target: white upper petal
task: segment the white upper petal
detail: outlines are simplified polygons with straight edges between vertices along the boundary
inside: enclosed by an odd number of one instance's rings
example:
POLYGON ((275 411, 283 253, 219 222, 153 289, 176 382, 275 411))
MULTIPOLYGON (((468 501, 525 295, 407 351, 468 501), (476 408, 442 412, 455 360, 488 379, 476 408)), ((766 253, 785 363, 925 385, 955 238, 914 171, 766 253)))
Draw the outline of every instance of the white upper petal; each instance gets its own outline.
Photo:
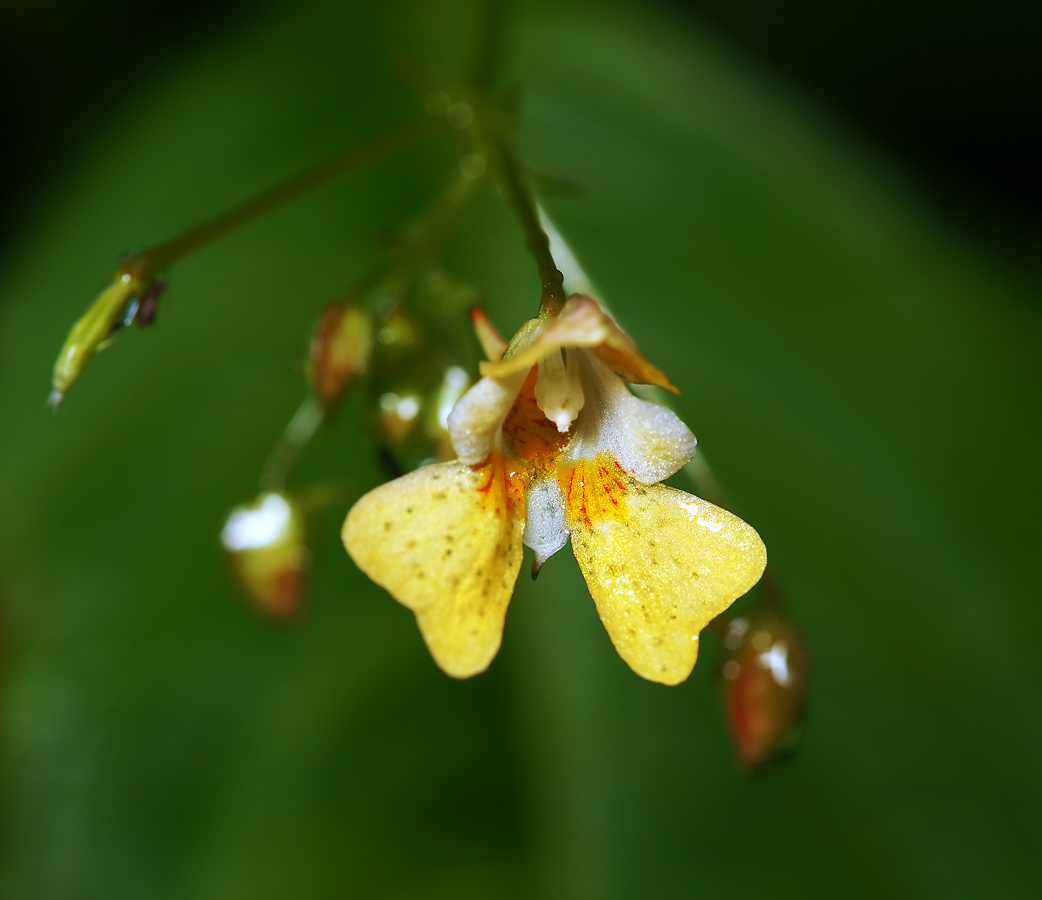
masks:
POLYGON ((575 436, 566 449, 566 457, 572 461, 592 457, 602 452, 609 452, 626 471, 645 484, 650 484, 663 480, 676 472, 695 456, 696 437, 673 412, 660 404, 634 396, 623 381, 593 354, 580 351, 585 407, 576 425, 575 436))
POLYGON ((564 546, 570 534, 565 512, 565 504, 563 496, 555 476, 551 474, 546 476, 538 475, 533 478, 526 491, 526 515, 523 534, 523 543, 534 550, 535 557, 535 573, 539 570, 546 560, 564 546))
POLYGON ((481 464, 493 449, 497 432, 503 423, 527 376, 527 371, 521 371, 502 378, 483 377, 460 398, 448 416, 447 426, 455 450, 461 462, 470 465, 481 464))

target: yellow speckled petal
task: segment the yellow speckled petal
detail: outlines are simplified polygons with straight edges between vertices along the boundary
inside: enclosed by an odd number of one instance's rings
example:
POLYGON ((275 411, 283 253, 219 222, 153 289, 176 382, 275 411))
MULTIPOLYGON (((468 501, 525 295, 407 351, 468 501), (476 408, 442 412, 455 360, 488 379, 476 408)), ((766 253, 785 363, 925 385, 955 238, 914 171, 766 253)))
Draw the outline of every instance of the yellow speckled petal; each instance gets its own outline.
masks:
POLYGON ((522 559, 523 476, 511 471, 497 451, 484 465, 476 469, 456 461, 424 467, 369 492, 350 510, 341 532, 346 549, 361 570, 415 613, 420 630, 435 661, 449 675, 462 679, 486 670, 499 649, 506 613, 522 559))
POLYGON ((646 486, 617 472, 608 475, 593 459, 585 467, 577 466, 563 484, 572 530, 572 546, 603 623, 619 655, 641 677, 665 684, 678 684, 688 677, 697 659, 699 631, 758 581, 766 565, 766 549, 756 531, 736 516, 701 499, 660 484, 646 486))

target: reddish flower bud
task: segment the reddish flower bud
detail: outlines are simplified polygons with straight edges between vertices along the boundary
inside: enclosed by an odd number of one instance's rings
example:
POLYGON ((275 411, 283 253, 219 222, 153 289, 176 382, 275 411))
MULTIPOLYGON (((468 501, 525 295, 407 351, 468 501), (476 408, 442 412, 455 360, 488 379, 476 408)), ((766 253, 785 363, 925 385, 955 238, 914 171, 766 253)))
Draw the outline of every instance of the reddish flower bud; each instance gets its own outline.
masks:
POLYGON ((748 769, 782 759, 794 752, 801 736, 803 715, 810 681, 810 662, 807 642, 795 624, 776 612, 761 609, 733 619, 729 623, 724 638, 725 652, 721 668, 723 700, 728 724, 740 762, 748 769))
POLYGON ((272 492, 259 495, 251 503, 234 508, 227 519, 221 534, 221 542, 227 554, 236 581, 258 610, 277 619, 289 619, 295 616, 301 604, 307 584, 307 572, 311 562, 311 553, 306 544, 303 516, 295 500, 285 494, 272 492))
POLYGON ((367 370, 372 352, 374 340, 374 326, 371 314, 349 303, 336 303, 326 307, 313 333, 307 370, 315 392, 324 406, 329 409, 340 399, 353 378, 367 370))

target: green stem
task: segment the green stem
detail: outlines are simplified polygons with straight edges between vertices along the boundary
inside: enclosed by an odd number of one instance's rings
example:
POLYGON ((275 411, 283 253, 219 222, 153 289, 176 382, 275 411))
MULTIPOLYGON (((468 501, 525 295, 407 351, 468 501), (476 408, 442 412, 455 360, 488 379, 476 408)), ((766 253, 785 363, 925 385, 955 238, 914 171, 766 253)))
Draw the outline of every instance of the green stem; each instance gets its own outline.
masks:
POLYGON ((412 120, 354 147, 313 168, 170 240, 134 254, 122 264, 114 276, 70 330, 56 360, 52 377, 52 392, 47 403, 56 408, 66 391, 77 379, 98 350, 104 347, 127 314, 128 304, 142 297, 158 274, 171 264, 233 230, 278 208, 337 177, 356 170, 418 136, 431 127, 429 120, 412 120))
POLYGON ((232 231, 339 177, 357 170, 414 139, 431 127, 430 121, 418 119, 400 125, 369 140, 355 146, 210 220, 192 228, 177 237, 135 254, 122 265, 121 270, 145 282, 176 261, 232 231))
POLYGON ((286 427, 278 443, 269 455, 260 479, 260 490, 283 490, 288 477, 303 451, 312 439, 325 418, 325 410, 317 398, 309 394, 301 404, 296 413, 286 427))
POLYGON ((493 82, 502 47, 504 0, 485 0, 481 12, 481 34, 472 74, 471 85, 478 95, 475 99, 481 125, 486 127, 476 129, 478 149, 489 158, 503 194, 517 216, 524 232, 528 249, 536 261, 542 288, 539 315, 548 316, 557 314, 565 302, 564 277, 553 259, 549 238, 542 226, 537 205, 527 177, 507 141, 497 130, 502 111, 490 104, 488 94, 493 82))
POLYGON ((402 239, 396 261, 399 267, 408 268, 417 261, 423 261, 437 256, 450 235, 476 182, 472 179, 455 173, 448 180, 430 207, 415 217, 402 231, 402 239))
POLYGON ((480 14, 480 25, 481 31, 474 62, 470 84, 479 91, 487 91, 492 87, 502 52, 503 21, 505 0, 484 0, 480 14))
POLYGON ((551 253, 550 240, 540 221, 535 199, 521 167, 505 140, 499 137, 492 137, 487 148, 494 156, 494 169, 498 176, 505 197, 517 216, 525 234, 526 244, 536 262, 542 287, 539 316, 557 315, 566 300, 563 287, 564 278, 551 253))

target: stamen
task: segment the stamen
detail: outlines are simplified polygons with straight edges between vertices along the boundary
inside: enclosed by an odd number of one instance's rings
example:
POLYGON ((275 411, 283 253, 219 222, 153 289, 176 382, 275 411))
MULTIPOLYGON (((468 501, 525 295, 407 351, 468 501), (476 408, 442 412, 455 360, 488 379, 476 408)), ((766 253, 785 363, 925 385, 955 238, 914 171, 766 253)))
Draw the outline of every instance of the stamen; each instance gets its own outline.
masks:
POLYGON ((535 387, 535 396, 538 405, 546 417, 555 423, 559 432, 566 433, 577 417, 585 402, 578 366, 577 351, 570 352, 566 361, 561 350, 555 350, 542 359, 538 364, 538 375, 535 387))

